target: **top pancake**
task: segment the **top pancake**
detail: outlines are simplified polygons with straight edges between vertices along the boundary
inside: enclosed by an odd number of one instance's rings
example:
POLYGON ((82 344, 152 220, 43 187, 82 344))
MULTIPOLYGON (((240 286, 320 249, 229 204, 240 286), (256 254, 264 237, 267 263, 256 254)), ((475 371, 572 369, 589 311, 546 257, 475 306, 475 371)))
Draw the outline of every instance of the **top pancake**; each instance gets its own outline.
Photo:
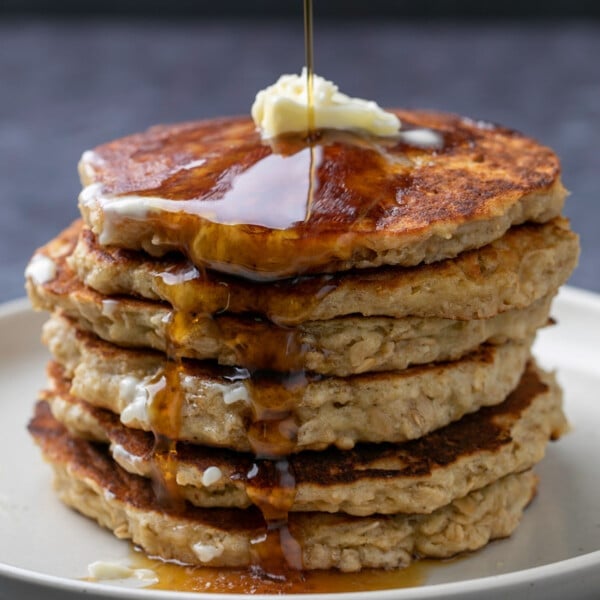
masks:
POLYGON ((265 281, 306 273, 327 272, 392 264, 411 266, 453 257, 464 250, 479 247, 501 237, 511 225, 529 221, 543 222, 559 214, 566 194, 561 184, 559 161, 552 151, 513 131, 446 114, 398 111, 404 131, 419 128, 433 129, 443 141, 439 148, 410 146, 406 137, 373 138, 350 132, 322 131, 312 146, 298 136, 284 136, 264 142, 248 118, 229 118, 159 127, 100 146, 83 155, 79 170, 85 187, 79 199, 82 216, 104 245, 145 250, 155 256, 174 249, 182 250, 195 265, 265 281))

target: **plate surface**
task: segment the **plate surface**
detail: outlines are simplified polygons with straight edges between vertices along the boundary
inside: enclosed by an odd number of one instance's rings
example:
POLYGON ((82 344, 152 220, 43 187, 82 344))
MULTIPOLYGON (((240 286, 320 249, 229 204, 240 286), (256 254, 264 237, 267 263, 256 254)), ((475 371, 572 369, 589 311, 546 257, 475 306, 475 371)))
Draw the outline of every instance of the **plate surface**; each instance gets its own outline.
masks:
MULTIPOLYGON (((598 462, 600 452, 600 296, 565 287, 556 299, 553 314, 559 325, 540 332, 534 351, 543 367, 558 368, 558 377, 565 390, 565 408, 573 430, 559 442, 550 446, 545 460, 535 469, 541 478, 538 496, 530 506, 520 527, 510 539, 495 542, 484 550, 457 561, 430 568, 425 584, 417 588, 350 594, 295 595, 313 600, 355 599, 370 600, 395 600, 444 598, 479 599, 511 598, 544 599, 591 599, 600 597, 600 482, 598 462)), ((196 594, 124 589, 80 581, 87 573, 87 564, 97 560, 116 560, 129 557, 129 545, 63 506, 52 493, 51 474, 25 430, 38 389, 44 385, 44 365, 49 356, 38 340, 45 316, 31 312, 25 300, 0 306, 0 598, 90 599, 110 598, 183 599, 205 600, 247 598, 236 595, 196 594)))

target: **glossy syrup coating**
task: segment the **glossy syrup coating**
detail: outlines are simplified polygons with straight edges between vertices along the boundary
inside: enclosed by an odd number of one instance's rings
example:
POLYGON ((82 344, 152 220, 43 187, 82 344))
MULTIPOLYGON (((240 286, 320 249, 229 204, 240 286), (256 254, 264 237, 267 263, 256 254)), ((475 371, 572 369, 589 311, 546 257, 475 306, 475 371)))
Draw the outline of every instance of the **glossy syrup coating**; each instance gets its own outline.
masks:
POLYGON ((249 119, 239 117, 159 127, 100 146, 84 155, 79 168, 85 188, 80 198, 81 214, 104 244, 144 250, 156 256, 177 248, 196 265, 264 281, 301 274, 389 264, 412 265, 453 256, 468 248, 479 246, 501 236, 510 225, 529 219, 543 221, 559 213, 565 193, 560 183, 560 163, 552 151, 515 132, 488 124, 439 113, 397 111, 404 128, 395 138, 375 138, 355 132, 319 131, 309 140, 294 134, 263 141, 249 119), (411 131, 426 128, 440 142, 421 146, 411 139, 411 131))

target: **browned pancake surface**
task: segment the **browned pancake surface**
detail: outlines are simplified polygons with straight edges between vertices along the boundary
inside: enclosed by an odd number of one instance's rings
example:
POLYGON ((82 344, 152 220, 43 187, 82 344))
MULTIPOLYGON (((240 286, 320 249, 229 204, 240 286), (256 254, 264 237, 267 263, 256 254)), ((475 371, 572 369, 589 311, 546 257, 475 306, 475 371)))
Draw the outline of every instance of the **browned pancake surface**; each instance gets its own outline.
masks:
POLYGON ((508 340, 524 340, 547 321, 550 301, 555 290, 524 308, 505 311, 487 319, 464 320, 412 317, 403 318, 347 316, 321 321, 309 321, 296 327, 280 326, 259 315, 223 312, 213 315, 190 313, 174 310, 169 304, 129 296, 107 297, 87 287, 81 282, 68 264, 69 244, 60 236, 49 244, 55 270, 54 279, 43 281, 28 278, 27 287, 33 306, 38 309, 63 312, 66 316, 76 319, 80 327, 93 332, 103 339, 124 347, 143 347, 161 350, 173 357, 216 360, 221 364, 259 370, 286 372, 303 370, 324 375, 344 376, 372 371, 401 370, 411 365, 459 359, 482 343, 502 343, 508 340))
MULTIPOLYGON (((128 473, 116 465, 110 456, 105 445, 93 444, 86 440, 70 436, 66 429, 53 417, 46 402, 37 402, 35 412, 28 426, 30 432, 42 450, 47 459, 55 463, 68 464, 71 470, 94 481, 108 493, 113 494, 121 500, 135 507, 161 512, 169 512, 169 508, 158 502, 152 488, 150 480, 128 473)), ((222 509, 201 510, 190 505, 185 505, 185 517, 204 522, 209 526, 221 529, 249 530, 260 529, 265 525, 258 509, 250 508, 243 511, 222 509)))
MULTIPOLYGON (((271 573, 287 573, 288 569, 277 563, 284 560, 281 553, 257 555, 254 546, 269 535, 256 509, 196 509, 187 505, 177 511, 157 504, 152 494, 149 481, 125 472, 113 462, 99 445, 72 438, 51 416, 46 405, 40 402, 29 428, 54 470, 56 487, 62 501, 110 529, 120 538, 129 538, 149 554, 185 564, 236 567, 259 564, 271 573)), ((302 550, 301 563, 304 569, 340 569, 344 571, 356 571, 362 568, 397 568, 406 566, 417 556, 448 557, 464 551, 477 549, 492 539, 508 536, 517 526, 523 510, 535 493, 536 478, 530 471, 506 477, 449 504, 429 515, 377 515, 366 517, 314 512, 289 514, 289 532, 302 550)))
POLYGON ((577 261, 578 238, 569 228, 566 219, 557 218, 546 224, 527 224, 513 227, 501 238, 482 248, 461 253, 457 258, 411 268, 385 267, 292 278, 266 284, 211 271, 201 272, 177 252, 158 259, 139 252, 100 245, 92 231, 76 223, 39 251, 51 257, 57 244, 63 249, 67 244, 73 246, 69 261, 79 278, 87 285, 106 295, 125 294, 166 301, 179 310, 216 314, 225 310, 234 313, 250 312, 263 315, 278 324, 293 325, 303 321, 328 319, 350 314, 400 316, 410 315, 455 318, 483 318, 511 308, 525 306, 563 282, 577 261))
MULTIPOLYGON (((497 237, 512 223, 522 221, 520 209, 510 216, 509 222, 496 222, 528 195, 543 194, 564 198, 558 159, 551 150, 516 132, 447 114, 397 111, 405 129, 431 128, 444 140, 440 148, 419 148, 394 138, 370 138, 349 132, 323 131, 313 147, 297 136, 285 136, 269 142, 262 140, 249 118, 228 118, 159 127, 97 147, 85 155, 81 170, 84 185, 98 183, 100 187, 79 202, 85 219, 98 232, 104 232, 103 243, 132 248, 143 247, 157 255, 175 247, 186 252, 196 265, 263 279, 279 278, 299 273, 345 269, 353 265, 409 264, 440 259, 436 241, 424 253, 419 249, 406 255, 395 252, 433 237, 448 241, 464 224, 482 222, 482 238, 474 243, 472 232, 464 231, 465 239, 453 240, 443 252, 450 256, 468 247, 479 246, 497 237), (106 198, 106 209, 122 195, 178 201, 173 210, 120 216, 111 224, 104 209, 93 204, 99 193, 106 198)), ((545 208, 539 207, 533 216, 545 220, 545 208)), ((550 216, 557 216, 556 202, 550 216)))
MULTIPOLYGON (((329 449, 320 452, 306 451, 287 457, 298 486, 306 484, 325 487, 371 480, 406 478, 421 478, 470 456, 487 454, 492 455, 513 442, 513 429, 523 414, 551 388, 542 380, 536 367, 530 362, 518 386, 500 405, 483 408, 421 438, 400 444, 359 444, 350 450, 329 449)), ((252 478, 252 487, 274 488, 278 480, 277 461, 258 460, 251 454, 179 442, 177 446, 177 460, 182 464, 191 465, 202 471, 215 464, 229 473, 232 480, 249 483, 249 474, 257 462, 261 467, 252 478)), ((57 395, 68 402, 78 404, 98 422, 110 442, 124 448, 131 455, 143 458, 151 455, 155 437, 149 433, 125 427, 114 413, 104 409, 94 407, 69 395, 69 385, 59 365, 51 363, 49 369, 55 390, 45 393, 49 400, 57 395)), ((551 438, 557 437, 565 430, 565 421, 559 409, 546 424, 551 438)))

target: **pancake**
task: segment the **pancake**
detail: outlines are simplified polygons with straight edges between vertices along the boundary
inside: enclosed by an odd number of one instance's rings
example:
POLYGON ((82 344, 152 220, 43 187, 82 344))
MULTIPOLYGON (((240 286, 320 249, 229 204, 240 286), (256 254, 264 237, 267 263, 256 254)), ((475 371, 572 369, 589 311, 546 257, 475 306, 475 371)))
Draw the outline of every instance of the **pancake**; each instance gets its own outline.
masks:
POLYGON ((569 228, 566 219, 557 218, 543 225, 528 224, 511 228, 505 235, 480 249, 464 252, 455 258, 414 268, 390 267, 316 276, 307 276, 279 281, 267 286, 251 281, 206 271, 202 273, 187 260, 178 255, 171 254, 161 259, 150 257, 144 253, 101 246, 92 232, 77 222, 38 252, 51 257, 55 247, 62 252, 66 243, 74 247, 68 261, 82 283, 105 295, 131 295, 167 302, 180 311, 214 314, 222 311, 259 314, 281 325, 297 325, 303 321, 328 319, 350 315, 403 317, 410 316, 462 319, 487 318, 513 308, 524 308, 564 283, 575 266, 578 255, 578 238, 569 228))
POLYGON ((173 250, 183 251, 196 266, 265 281, 307 273, 336 271, 390 264, 409 266, 450 258, 498 239, 513 225, 529 221, 543 222, 560 215, 565 195, 557 156, 549 149, 516 132, 493 125, 439 113, 397 111, 404 127, 398 138, 371 138, 351 132, 319 131, 311 148, 300 136, 284 136, 264 142, 249 118, 228 118, 152 128, 145 132, 110 142, 85 153, 79 163, 83 189, 78 202, 83 217, 103 245, 140 249, 157 256, 173 250), (406 131, 427 127, 440 137, 441 145, 427 148, 410 145, 406 131))
MULTIPOLYGON (((548 440, 558 438, 566 429, 561 393, 552 376, 530 364, 516 389, 499 405, 484 408, 428 435, 403 444, 361 444, 350 450, 327 449, 318 453, 304 452, 289 457, 284 461, 295 479, 295 496, 290 511, 343 512, 354 515, 409 513, 430 513, 448 503, 509 474, 528 470, 543 458, 548 440)), ((181 443, 177 448, 169 467, 185 499, 196 505, 210 507, 249 507, 259 488, 262 497, 278 487, 280 475, 276 460, 258 460, 253 454, 245 454, 181 443)), ((68 383, 60 378, 60 370, 53 372, 53 388, 43 394, 55 417, 75 435, 110 444, 114 458, 125 470, 151 478, 159 467, 153 459, 154 435, 125 427, 114 413, 93 407, 68 393, 68 383)))
POLYGON ((547 323, 552 295, 547 295, 524 309, 512 309, 487 319, 460 320, 411 317, 399 319, 384 317, 344 317, 323 321, 308 321, 296 327, 282 327, 257 316, 223 313, 212 316, 174 311, 166 304, 126 296, 106 297, 84 286, 73 273, 64 258, 55 260, 56 276, 48 281, 37 282, 29 277, 27 288, 33 306, 39 310, 59 311, 76 321, 79 327, 119 346, 160 350, 172 356, 203 360, 217 360, 220 364, 253 369, 286 372, 304 370, 325 375, 343 376, 373 371, 400 370, 412 365, 440 361, 455 360, 474 350, 483 342, 502 343, 508 340, 527 340, 541 327, 547 323))
MULTIPOLYGON (((515 388, 528 361, 530 345, 528 341, 481 347, 459 361, 410 368, 404 371, 339 378, 313 377, 292 391, 280 378, 255 376, 233 369, 220 368, 215 365, 184 361, 178 373, 179 385, 183 395, 181 402, 181 422, 178 428, 178 440, 213 446, 223 446, 246 453, 252 449, 247 428, 261 409, 253 403, 272 405, 292 418, 298 429, 293 444, 287 447, 290 453, 308 449, 317 450, 333 445, 348 450, 357 442, 399 442, 417 438, 483 406, 498 404, 515 388)), ((122 349, 76 329, 72 321, 54 316, 44 325, 43 339, 70 381, 70 393, 97 407, 107 409, 119 415, 125 425, 150 431, 152 427, 149 412, 155 384, 169 367, 163 354, 153 352, 122 349)))
MULTIPOLYGON (((55 487, 62 501, 111 530, 120 538, 131 539, 148 554, 188 564, 241 567, 255 562, 253 543, 267 533, 260 511, 253 509, 204 509, 186 505, 183 510, 176 511, 160 506, 157 502, 149 480, 128 473, 114 463, 103 447, 68 435, 66 430, 51 416, 46 403, 39 403, 29 429, 55 473, 55 487)), ((447 557, 482 547, 492 539, 509 536, 517 526, 523 511, 535 494, 536 477, 528 471, 504 478, 428 515, 377 515, 366 517, 321 513, 291 513, 289 520, 290 531, 301 546, 303 569, 339 569, 343 571, 357 571, 363 568, 393 568, 406 566, 416 557, 447 557)))

